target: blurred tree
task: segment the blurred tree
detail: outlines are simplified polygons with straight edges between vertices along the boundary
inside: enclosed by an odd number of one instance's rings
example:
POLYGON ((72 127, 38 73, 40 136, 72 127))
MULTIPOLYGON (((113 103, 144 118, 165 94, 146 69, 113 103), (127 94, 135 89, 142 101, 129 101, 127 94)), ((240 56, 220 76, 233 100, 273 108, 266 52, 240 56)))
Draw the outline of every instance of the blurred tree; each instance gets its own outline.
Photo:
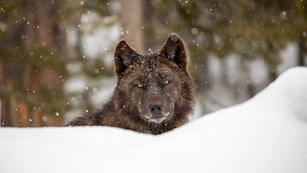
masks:
POLYGON ((168 2, 167 1, 157 0, 153 1, 149 0, 144 0, 143 7, 143 26, 142 24, 145 40, 144 38, 144 43, 146 51, 148 52, 153 51, 158 51, 162 48, 163 44, 166 40, 167 36, 171 33, 175 31, 168 25, 169 21, 161 15, 160 9, 164 7, 164 3, 168 2))
POLYGON ((44 125, 44 120, 50 118, 49 125, 59 125, 60 120, 65 107, 62 87, 66 73, 63 55, 63 50, 65 50, 65 34, 60 28, 57 16, 58 7, 56 1, 40 1, 28 0, 26 1, 0 1, 1 7, 1 23, 3 28, 0 39, 1 48, 0 52, 3 76, 1 86, 1 116, 1 124, 4 126, 18 126, 22 127, 31 126, 40 126, 44 125))
POLYGON ((121 1, 121 9, 122 7, 121 13, 122 37, 133 47, 140 53, 145 53, 144 43, 143 22, 143 11, 144 6, 143 4, 143 0, 131 0, 129 1, 121 1))
POLYGON ((295 21, 296 19, 296 24, 297 26, 293 28, 296 29, 297 38, 299 46, 298 63, 299 66, 305 66, 307 65, 307 61, 305 57, 307 56, 307 1, 297 0, 293 3, 295 3, 296 13, 297 15, 295 21))

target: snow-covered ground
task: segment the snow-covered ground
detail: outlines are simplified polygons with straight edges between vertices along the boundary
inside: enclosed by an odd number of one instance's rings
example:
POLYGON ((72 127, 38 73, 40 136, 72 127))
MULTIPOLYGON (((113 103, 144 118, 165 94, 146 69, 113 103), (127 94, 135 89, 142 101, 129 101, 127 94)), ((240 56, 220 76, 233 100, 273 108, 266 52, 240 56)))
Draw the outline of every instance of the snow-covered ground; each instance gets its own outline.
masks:
POLYGON ((223 172, 246 173, 307 173, 307 68, 294 68, 287 71, 273 83, 253 98, 243 104, 215 112, 193 121, 182 127, 158 136, 146 135, 120 129, 104 127, 44 128, 0 128, 0 173, 11 173, 29 172, 34 173, 48 172, 52 173, 69 172, 77 173, 108 172, 145 172, 149 173, 168 172, 196 172, 219 173, 223 172))

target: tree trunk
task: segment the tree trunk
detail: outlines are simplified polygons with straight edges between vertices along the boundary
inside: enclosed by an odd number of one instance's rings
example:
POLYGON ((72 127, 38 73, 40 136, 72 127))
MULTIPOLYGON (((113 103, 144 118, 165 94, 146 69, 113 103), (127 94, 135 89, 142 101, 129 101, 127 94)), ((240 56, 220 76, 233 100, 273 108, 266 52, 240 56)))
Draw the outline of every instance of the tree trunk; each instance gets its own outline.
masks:
POLYGON ((145 53, 144 43, 143 22, 143 15, 144 17, 143 10, 143 0, 132 0, 126 1, 128 0, 123 0, 122 2, 121 0, 122 8, 121 12, 122 30, 122 38, 126 40, 137 52, 141 53, 145 53))
POLYGON ((298 52, 299 50, 298 57, 298 66, 303 66, 307 65, 305 63, 305 53, 306 47, 305 47, 307 43, 304 39, 303 36, 301 39, 300 37, 299 44, 299 48, 298 52))
POLYGON ((1 124, 0 126, 6 126, 4 127, 11 126, 11 118, 10 114, 11 116, 10 109, 10 103, 8 99, 5 99, 1 100, 1 124))
MULTIPOLYGON (((0 97, 0 126, 5 126, 8 122, 9 124, 9 117, 4 116, 8 113, 4 112, 7 110, 5 109, 7 106, 7 99, 3 99, 3 97, 0 97)), ((0 85, 5 83, 4 71, 4 67, 2 63, 0 61, 0 85)))
POLYGON ((23 102, 19 102, 17 106, 18 118, 18 126, 21 127, 28 127, 29 125, 29 121, 28 117, 29 113, 28 106, 27 104, 23 102))
POLYGON ((162 2, 161 0, 154 0, 156 1, 148 0, 144 0, 143 6, 144 22, 143 26, 144 30, 144 43, 146 52, 149 49, 155 52, 155 51, 159 51, 162 47, 164 42, 166 41, 167 37, 170 33, 170 31, 169 27, 165 22, 160 20, 159 17, 160 16, 158 12, 162 2))
MULTIPOLYGON (((30 24, 26 26, 26 35, 28 35, 28 38, 25 42, 25 47, 28 52, 35 50, 38 47, 42 47, 51 48, 55 47, 63 51, 63 46, 59 47, 56 38, 63 38, 61 37, 56 37, 63 33, 57 33, 58 29, 54 26, 57 26, 55 18, 57 16, 56 11, 56 4, 52 2, 46 1, 28 1, 25 12, 27 16, 30 24)), ((63 99, 63 82, 58 79, 58 75, 55 70, 47 66, 42 69, 41 71, 37 72, 33 62, 27 63, 27 72, 25 75, 25 85, 30 87, 31 91, 36 91, 34 92, 40 94, 40 87, 43 86, 49 88, 55 92, 57 96, 62 97, 57 99, 63 99)), ((43 126, 42 116, 42 112, 35 106, 29 107, 31 121, 31 125, 37 127, 43 126)))

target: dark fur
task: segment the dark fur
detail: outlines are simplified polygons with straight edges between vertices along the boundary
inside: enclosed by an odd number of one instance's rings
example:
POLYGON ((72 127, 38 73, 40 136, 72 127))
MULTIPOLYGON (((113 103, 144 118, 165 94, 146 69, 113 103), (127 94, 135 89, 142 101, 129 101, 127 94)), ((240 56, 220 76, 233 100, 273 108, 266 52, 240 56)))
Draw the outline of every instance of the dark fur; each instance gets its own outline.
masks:
POLYGON ((115 50, 115 55, 114 59, 115 65, 115 70, 118 80, 116 88, 110 101, 105 104, 102 109, 94 114, 87 116, 80 117, 66 125, 70 126, 92 126, 99 125, 116 127, 133 130, 138 132, 156 134, 160 134, 168 131, 187 123, 188 117, 193 112, 194 101, 192 81, 187 71, 187 65, 188 57, 182 40, 175 34, 171 34, 168 38, 161 51, 157 53, 142 55, 138 54, 123 41, 119 42, 115 50))

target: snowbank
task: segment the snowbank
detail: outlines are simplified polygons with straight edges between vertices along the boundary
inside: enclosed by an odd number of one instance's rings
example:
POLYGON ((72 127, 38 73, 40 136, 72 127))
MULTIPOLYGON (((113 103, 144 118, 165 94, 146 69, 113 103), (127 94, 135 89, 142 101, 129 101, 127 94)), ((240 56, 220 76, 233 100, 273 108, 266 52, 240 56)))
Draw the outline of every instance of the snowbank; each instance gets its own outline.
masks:
POLYGON ((145 172, 149 173, 166 172, 208 172, 263 173, 285 172, 292 173, 307 173, 307 68, 295 68, 286 72, 262 92, 243 104, 216 112, 196 120, 182 127, 159 136, 140 134, 120 129, 103 127, 50 128, 29 128, 25 129, 11 128, 0 128, 0 172, 9 173, 29 172, 34 173, 48 172, 52 173, 57 172, 135 172, 145 172))

